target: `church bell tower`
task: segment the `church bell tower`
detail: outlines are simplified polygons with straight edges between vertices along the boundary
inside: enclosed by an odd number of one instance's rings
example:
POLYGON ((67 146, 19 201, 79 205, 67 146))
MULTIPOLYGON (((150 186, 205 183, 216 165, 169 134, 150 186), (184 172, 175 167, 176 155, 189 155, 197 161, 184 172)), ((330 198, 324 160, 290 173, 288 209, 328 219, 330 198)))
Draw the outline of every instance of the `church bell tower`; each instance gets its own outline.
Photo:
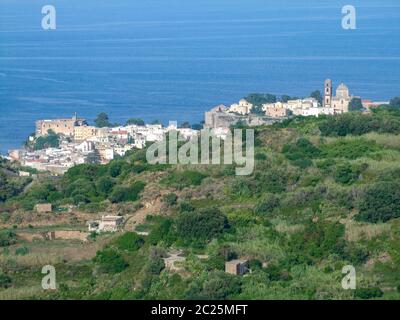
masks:
POLYGON ((332 82, 330 79, 326 79, 328 80, 325 80, 324 89, 324 107, 331 107, 332 99, 332 82))

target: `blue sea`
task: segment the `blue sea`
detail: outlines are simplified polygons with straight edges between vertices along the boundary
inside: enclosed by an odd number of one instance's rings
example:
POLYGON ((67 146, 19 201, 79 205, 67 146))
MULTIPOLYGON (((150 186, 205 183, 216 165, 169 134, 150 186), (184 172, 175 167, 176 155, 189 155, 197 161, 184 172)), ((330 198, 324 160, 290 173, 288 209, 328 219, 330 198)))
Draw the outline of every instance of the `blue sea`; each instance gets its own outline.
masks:
POLYGON ((348 1, 328 0, 279 0, 83 0, 0 0, 0 152, 5 153, 8 149, 18 147, 34 129, 34 120, 45 118, 70 117, 75 112, 91 121, 101 112, 108 113, 112 122, 124 123, 130 117, 140 117, 149 122, 159 118, 164 124, 170 120, 196 122, 203 120, 204 111, 220 103, 231 103, 252 92, 262 92, 306 96, 313 90, 322 89, 324 78, 331 78, 335 86, 344 81, 353 94, 376 100, 386 100, 400 94, 400 2, 396 0, 356 0, 348 1), (344 30, 341 25, 342 7, 349 2, 357 9, 357 30, 344 30), (41 29, 42 7, 49 4, 54 5, 57 13, 57 30, 47 31, 41 29))

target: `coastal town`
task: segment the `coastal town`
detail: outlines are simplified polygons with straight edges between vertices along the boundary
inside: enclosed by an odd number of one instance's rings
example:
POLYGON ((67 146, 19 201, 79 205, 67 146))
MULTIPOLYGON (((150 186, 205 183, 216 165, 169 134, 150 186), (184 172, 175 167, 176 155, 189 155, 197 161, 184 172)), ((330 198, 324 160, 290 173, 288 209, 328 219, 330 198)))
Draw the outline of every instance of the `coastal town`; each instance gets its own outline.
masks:
MULTIPOLYGON (((76 165, 86 163, 95 163, 106 164, 115 158, 124 156, 130 150, 145 148, 149 144, 163 140, 166 133, 172 130, 178 131, 181 138, 187 141, 199 134, 199 128, 189 127, 179 127, 176 122, 172 122, 166 127, 160 124, 128 123, 124 126, 106 126, 102 127, 89 125, 86 119, 80 118, 75 114, 72 118, 63 119, 41 120, 36 121, 36 133, 28 138, 27 146, 23 148, 9 151, 8 159, 12 161, 18 161, 24 166, 33 168, 39 171, 47 171, 57 175, 63 174, 70 168, 76 165), (56 138, 57 144, 49 146, 35 147, 35 143, 40 139, 52 135, 56 138)), ((327 79, 324 84, 324 90, 319 99, 315 97, 310 97, 302 99, 282 99, 278 101, 256 105, 244 99, 229 106, 218 105, 205 113, 204 129, 212 130, 213 134, 223 139, 233 125, 242 124, 249 126, 256 126, 270 124, 295 116, 314 117, 325 115, 335 115, 349 112, 352 100, 357 99, 362 103, 362 112, 368 112, 372 108, 388 102, 374 102, 353 96, 346 85, 342 83, 338 86, 334 96, 332 81, 327 79)))

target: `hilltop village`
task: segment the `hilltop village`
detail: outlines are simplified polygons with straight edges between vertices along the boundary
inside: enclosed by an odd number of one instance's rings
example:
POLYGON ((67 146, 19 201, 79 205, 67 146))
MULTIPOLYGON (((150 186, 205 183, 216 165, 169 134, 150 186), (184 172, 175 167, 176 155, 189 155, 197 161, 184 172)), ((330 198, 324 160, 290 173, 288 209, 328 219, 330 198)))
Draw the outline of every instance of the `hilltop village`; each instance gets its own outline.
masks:
POLYGON ((374 102, 370 100, 363 100, 359 97, 353 96, 346 85, 342 83, 337 87, 335 96, 333 93, 333 88, 331 79, 326 79, 324 86, 324 91, 323 95, 318 91, 316 91, 314 97, 303 98, 303 99, 284 96, 278 102, 275 96, 264 98, 268 102, 264 103, 257 101, 257 104, 244 99, 230 106, 220 105, 213 108, 205 114, 205 126, 208 128, 219 128, 228 127, 235 124, 240 123, 251 126, 269 124, 286 119, 293 116, 302 116, 306 117, 311 116, 318 117, 322 115, 335 115, 349 112, 354 107, 361 111, 369 112, 370 108, 389 103, 387 102, 374 102))
MULTIPOLYGON (((70 168, 76 165, 86 163, 95 163, 106 164, 115 158, 124 156, 129 150, 145 148, 147 144, 163 140, 166 133, 172 130, 178 131, 181 138, 188 140, 199 134, 199 128, 191 127, 178 127, 175 122, 164 128, 161 124, 128 123, 124 126, 115 125, 95 126, 89 125, 86 119, 80 118, 75 114, 71 119, 37 120, 35 134, 29 137, 28 141, 23 149, 10 150, 8 158, 13 161, 18 161, 23 165, 41 171, 48 171, 54 174, 63 174, 70 168), (44 140, 54 143, 38 143, 44 140)), ((249 126, 255 126, 269 124, 296 116, 307 116, 335 115, 349 112, 351 105, 354 101, 359 103, 362 110, 368 112, 369 108, 385 103, 383 102, 373 102, 352 96, 347 86, 342 83, 338 87, 335 95, 333 95, 332 80, 326 80, 324 86, 324 95, 319 92, 316 96, 302 99, 283 98, 278 102, 276 98, 270 99, 259 99, 253 103, 245 99, 233 104, 229 107, 220 105, 205 113, 204 129, 213 129, 214 134, 223 139, 232 126, 240 123, 249 126)))
POLYGON ((324 92, 312 92, 309 99, 267 94, 250 94, 238 103, 220 109, 215 117, 208 110, 205 124, 173 123, 166 127, 158 124, 147 125, 139 118, 128 119, 123 126, 110 122, 106 114, 100 113, 91 124, 77 114, 68 119, 40 120, 36 122, 36 132, 28 138, 23 149, 10 152, 13 162, 0 157, 0 299, 144 299, 234 300, 247 299, 400 299, 400 293, 400 139, 400 97, 393 97, 388 104, 363 100, 352 95, 343 84, 332 94, 331 82, 327 80, 324 92), (204 127, 221 136, 237 128, 247 128, 248 123, 254 126, 254 169, 250 175, 236 175, 240 163, 208 165, 186 163, 152 164, 147 157, 151 142, 163 139, 169 130, 179 131, 182 137, 193 138, 204 127), (40 276, 44 265, 55 267, 57 277, 56 290, 44 290, 40 276), (357 290, 343 290, 343 266, 357 269, 357 290), (256 125, 263 121, 277 122, 272 125, 256 125))

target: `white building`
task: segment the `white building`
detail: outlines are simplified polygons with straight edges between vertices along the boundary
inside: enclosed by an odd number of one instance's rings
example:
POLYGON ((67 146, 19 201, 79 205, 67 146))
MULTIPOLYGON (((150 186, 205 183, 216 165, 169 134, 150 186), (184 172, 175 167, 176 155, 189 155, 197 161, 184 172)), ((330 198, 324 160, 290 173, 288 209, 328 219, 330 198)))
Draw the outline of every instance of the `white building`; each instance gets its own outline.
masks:
POLYGON ((122 230, 124 218, 120 216, 114 216, 109 215, 105 216, 102 216, 101 220, 87 221, 88 229, 91 232, 98 232, 96 233, 105 232, 116 232, 122 230))
POLYGON ((246 100, 245 99, 241 99, 239 102, 239 103, 232 104, 228 110, 229 113, 235 113, 243 115, 247 115, 250 114, 252 109, 253 109, 253 105, 246 100))

